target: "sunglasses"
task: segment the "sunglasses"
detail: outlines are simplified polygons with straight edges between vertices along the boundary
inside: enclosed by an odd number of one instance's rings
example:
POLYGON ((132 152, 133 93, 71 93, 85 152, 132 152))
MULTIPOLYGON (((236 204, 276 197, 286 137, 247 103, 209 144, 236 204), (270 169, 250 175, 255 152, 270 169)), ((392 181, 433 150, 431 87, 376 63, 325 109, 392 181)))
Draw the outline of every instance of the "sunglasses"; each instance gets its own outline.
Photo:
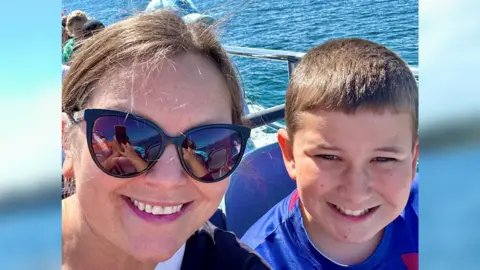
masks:
POLYGON ((130 178, 145 173, 153 167, 169 144, 175 145, 183 169, 194 179, 206 183, 218 182, 229 176, 239 164, 244 153, 251 131, 248 127, 230 124, 217 124, 205 125, 193 128, 177 136, 169 136, 157 125, 151 121, 136 115, 114 110, 94 109, 87 109, 73 113, 72 120, 75 125, 85 120, 87 142, 91 156, 97 166, 107 174, 119 178, 130 178))

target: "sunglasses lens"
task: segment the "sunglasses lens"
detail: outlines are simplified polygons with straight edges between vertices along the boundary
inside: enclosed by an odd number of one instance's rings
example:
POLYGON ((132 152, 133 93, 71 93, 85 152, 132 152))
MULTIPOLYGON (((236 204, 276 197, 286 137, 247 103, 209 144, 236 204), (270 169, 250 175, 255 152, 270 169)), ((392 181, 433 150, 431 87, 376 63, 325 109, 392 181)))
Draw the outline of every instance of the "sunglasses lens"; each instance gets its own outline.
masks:
POLYGON ((235 130, 224 128, 206 128, 188 133, 182 147, 183 160, 190 174, 204 181, 217 181, 229 175, 234 167, 241 161, 241 152, 243 143, 241 134, 235 130))
POLYGON ((101 116, 94 123, 92 134, 92 145, 95 156, 93 157, 98 165, 106 172, 114 176, 121 177, 125 177, 137 175, 145 170, 158 156, 161 149, 161 138, 159 134, 153 127, 138 119, 118 116, 101 116))

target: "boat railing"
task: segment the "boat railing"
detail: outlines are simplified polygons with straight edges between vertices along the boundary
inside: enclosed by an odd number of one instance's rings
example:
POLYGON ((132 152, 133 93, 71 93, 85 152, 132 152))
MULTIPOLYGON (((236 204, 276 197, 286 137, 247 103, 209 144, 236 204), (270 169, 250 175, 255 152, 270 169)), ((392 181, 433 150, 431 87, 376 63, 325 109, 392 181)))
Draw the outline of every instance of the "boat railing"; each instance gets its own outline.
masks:
MULTIPOLYGON (((305 54, 306 53, 300 52, 289 51, 283 50, 276 50, 255 48, 232 46, 224 46, 228 54, 235 56, 239 56, 251 58, 270 60, 282 61, 286 61, 289 69, 289 76, 294 68, 305 54)), ((410 68, 415 77, 418 78, 419 74, 419 68, 411 66, 410 68)))
POLYGON ((228 46, 224 46, 228 54, 232 55, 237 56, 260 59, 280 61, 286 61, 288 66, 289 76, 290 78, 291 73, 295 67, 301 59, 305 54, 305 53, 289 51, 279 50, 274 50, 254 48, 244 47, 228 46))
POLYGON ((246 120, 250 123, 251 128, 255 128, 267 125, 277 130, 285 127, 277 122, 283 120, 285 115, 285 104, 280 105, 269 108, 256 112, 251 113, 246 116, 246 120))
MULTIPOLYGON (((280 50, 275 50, 255 48, 232 46, 224 46, 224 47, 229 55, 251 58, 261 59, 286 62, 289 73, 289 79, 294 68, 305 54, 304 52, 299 52, 280 50)), ((277 122, 284 119, 284 104, 283 104, 255 112, 251 113, 245 117, 247 118, 253 128, 260 127, 266 125, 277 130, 284 127, 284 125, 277 122)), ((419 71, 418 67, 409 67, 418 81, 419 71)))

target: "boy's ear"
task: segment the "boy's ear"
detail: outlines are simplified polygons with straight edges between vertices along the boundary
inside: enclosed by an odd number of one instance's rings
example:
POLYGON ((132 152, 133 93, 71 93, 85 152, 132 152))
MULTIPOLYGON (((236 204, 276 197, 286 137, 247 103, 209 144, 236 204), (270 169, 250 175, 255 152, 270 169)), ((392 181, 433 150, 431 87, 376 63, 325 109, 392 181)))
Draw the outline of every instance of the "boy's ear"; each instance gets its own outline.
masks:
POLYGON ((73 162, 71 152, 69 148, 69 144, 66 138, 65 134, 65 130, 71 122, 67 114, 66 114, 62 112, 62 125, 61 129, 62 135, 61 133, 62 143, 62 150, 65 157, 65 158, 62 165, 62 173, 65 179, 73 178, 74 174, 73 166, 73 162))
POLYGON ((416 176, 417 171, 417 167, 419 155, 419 140, 417 139, 414 145, 413 150, 412 170, 412 183, 416 176))
POLYGON ((290 177, 294 180, 296 180, 296 173, 295 162, 293 154, 293 145, 288 135, 288 133, 285 129, 281 129, 278 131, 277 138, 278 142, 281 149, 284 162, 287 171, 290 177))

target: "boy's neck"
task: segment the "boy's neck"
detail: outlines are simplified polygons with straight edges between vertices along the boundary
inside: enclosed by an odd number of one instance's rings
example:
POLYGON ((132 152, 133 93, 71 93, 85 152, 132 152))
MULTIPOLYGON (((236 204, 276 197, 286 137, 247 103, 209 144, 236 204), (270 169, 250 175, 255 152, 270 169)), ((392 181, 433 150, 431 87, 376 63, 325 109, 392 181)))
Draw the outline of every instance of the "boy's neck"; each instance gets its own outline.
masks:
POLYGON ((110 243, 105 239, 101 239, 91 228, 86 221, 83 215, 77 200, 76 195, 69 196, 69 198, 62 200, 62 270, 87 269, 140 269, 149 270, 154 269, 155 264, 145 264, 136 260, 110 243))
POLYGON ((361 263, 374 253, 382 239, 384 230, 381 231, 371 239, 368 241, 360 243, 347 243, 339 241, 324 231, 321 227, 314 223, 312 219, 308 217, 302 203, 300 202, 300 208, 305 229, 308 236, 313 245, 327 258, 339 264, 346 265, 353 265, 361 263))

